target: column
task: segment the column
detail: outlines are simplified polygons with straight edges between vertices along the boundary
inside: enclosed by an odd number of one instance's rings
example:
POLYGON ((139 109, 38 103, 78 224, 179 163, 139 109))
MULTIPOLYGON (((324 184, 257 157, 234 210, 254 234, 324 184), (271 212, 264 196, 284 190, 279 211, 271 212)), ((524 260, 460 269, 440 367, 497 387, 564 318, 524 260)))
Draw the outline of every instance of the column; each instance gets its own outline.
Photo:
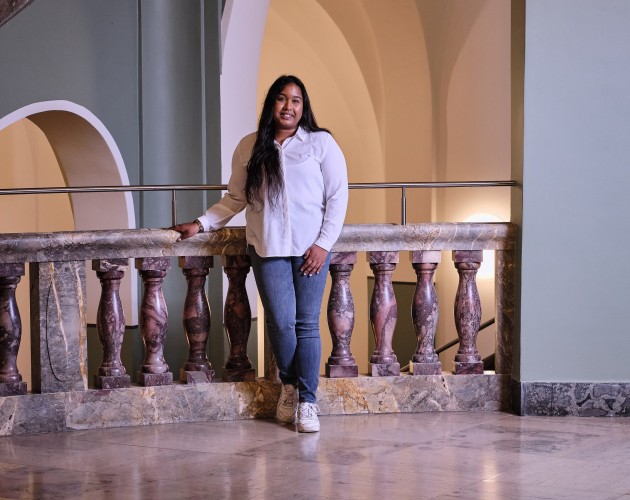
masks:
POLYGON ((187 291, 184 305, 183 318, 183 324, 189 347, 189 353, 187 361, 180 371, 180 381, 187 383, 211 383, 215 375, 207 356, 207 347, 211 321, 211 314, 205 290, 206 277, 209 273, 209 269, 213 267, 213 256, 191 256, 189 257, 179 257, 178 262, 186 278, 187 284, 187 291))
POLYGON ((326 374, 329 378, 352 377, 358 377, 358 366, 351 352, 350 345, 354 324, 355 312, 353 298, 350 285, 350 276, 357 259, 357 252, 332 252, 329 269, 332 281, 327 310, 328 323, 333 343, 332 351, 325 366, 326 374))
POLYGON ((434 273, 441 259, 441 251, 412 251, 409 256, 417 276, 417 285, 415 290, 412 308, 412 319, 417 341, 417 349, 410 363, 413 375, 441 375, 441 364, 434 348, 435 337, 438 321, 438 299, 434 284, 434 273))
POLYGON ((255 381, 255 371, 247 355, 247 346, 251 325, 251 311, 245 284, 246 278, 251 266, 249 256, 245 255, 221 256, 223 268, 229 282, 224 311, 224 320, 230 348, 230 353, 223 372, 223 379, 227 381, 255 381))
POLYGON ((94 376, 94 387, 101 389, 113 389, 131 387, 130 377, 122 363, 120 357, 125 328, 125 317, 119 294, 120 282, 129 266, 129 259, 92 260, 92 269, 96 272, 101 284, 101 295, 97 312, 96 325, 97 331, 103 350, 103 358, 97 372, 94 376))
POLYGON ((16 300, 15 293, 17 286, 25 272, 25 263, 15 263, 13 264, 0 264, 0 397, 26 394, 27 386, 17 368, 17 358, 21 340, 21 320, 16 300))
POLYGON ((459 348, 455 358, 455 374, 483 374, 483 363, 476 347, 476 342, 481 316, 481 305, 476 283, 476 274, 483 259, 483 251, 456 251, 452 251, 452 257, 459 274, 459 283, 454 306, 455 323, 459 339, 459 348))
POLYGON ((367 258, 375 277, 375 284, 370 306, 370 320, 375 339, 376 348, 370 358, 369 370, 372 376, 388 376, 400 374, 400 366, 392 347, 393 334, 397 320, 397 305, 392 283, 392 275, 399 260, 399 252, 367 252, 367 258))
POLYGON ((173 376, 165 362, 163 353, 168 324, 168 313, 162 289, 164 279, 171 266, 170 258, 136 258, 135 263, 144 284, 144 291, 139 315, 140 329, 145 349, 145 355, 141 369, 138 373, 138 383, 145 386, 155 386, 172 384, 173 376))

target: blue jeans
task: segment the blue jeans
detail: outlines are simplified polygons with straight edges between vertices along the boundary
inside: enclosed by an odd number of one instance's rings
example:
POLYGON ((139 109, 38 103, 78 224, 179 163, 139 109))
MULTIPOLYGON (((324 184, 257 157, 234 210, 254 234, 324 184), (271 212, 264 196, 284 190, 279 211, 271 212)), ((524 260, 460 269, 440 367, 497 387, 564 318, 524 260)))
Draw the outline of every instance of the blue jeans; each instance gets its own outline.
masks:
POLYGON ((300 402, 315 403, 318 384, 321 355, 321 343, 319 327, 320 310, 327 276, 330 258, 329 254, 319 274, 308 277, 299 272, 304 261, 304 257, 259 257, 252 246, 247 246, 257 286, 265 312, 267 331, 272 351, 275 357, 282 383, 297 385, 300 402))

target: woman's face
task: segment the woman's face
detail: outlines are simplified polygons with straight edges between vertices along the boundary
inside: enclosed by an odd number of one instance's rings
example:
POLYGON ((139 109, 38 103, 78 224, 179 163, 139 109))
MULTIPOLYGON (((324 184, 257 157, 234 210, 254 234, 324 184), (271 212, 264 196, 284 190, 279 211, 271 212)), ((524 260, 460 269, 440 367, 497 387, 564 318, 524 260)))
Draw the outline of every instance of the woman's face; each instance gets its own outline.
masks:
POLYGON ((274 105, 273 116, 275 124, 277 130, 289 130, 293 131, 297 129, 300 120, 301 120, 303 108, 303 97, 300 89, 296 84, 290 83, 285 86, 278 95, 274 105))

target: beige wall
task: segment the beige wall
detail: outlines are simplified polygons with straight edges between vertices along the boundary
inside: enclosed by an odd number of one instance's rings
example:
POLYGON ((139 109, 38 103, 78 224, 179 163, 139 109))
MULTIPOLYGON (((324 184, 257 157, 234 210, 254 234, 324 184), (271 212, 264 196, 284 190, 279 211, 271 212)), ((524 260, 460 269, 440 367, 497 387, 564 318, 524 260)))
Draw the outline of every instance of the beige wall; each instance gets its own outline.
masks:
MULTIPOLYGON (((350 182, 490 180, 510 178, 510 3, 503 0, 414 0, 271 0, 261 54, 258 94, 259 110, 268 87, 279 74, 294 73, 305 81, 320 125, 331 128, 347 157, 350 182)), ((461 221, 481 211, 509 221, 509 190, 408 191, 408 222, 461 221)), ((400 192, 358 191, 352 192, 346 223, 400 222, 400 192)), ((357 318, 351 347, 362 372, 367 371, 369 323, 366 279, 371 273, 362 253, 351 277, 357 318)), ((437 281, 441 304, 438 346, 455 337, 452 308, 458 279, 449 256, 445 251, 437 281)), ((493 280, 479 280, 484 320, 493 316, 493 280)), ((407 256, 402 254, 395 280, 416 281, 407 256)), ((323 362, 332 348, 325 317, 322 313, 323 362)), ((493 336, 483 335, 482 355, 492 352, 493 336)), ((399 304, 399 315, 407 314, 408 304, 399 304)), ((449 370, 454 351, 443 358, 449 370)))

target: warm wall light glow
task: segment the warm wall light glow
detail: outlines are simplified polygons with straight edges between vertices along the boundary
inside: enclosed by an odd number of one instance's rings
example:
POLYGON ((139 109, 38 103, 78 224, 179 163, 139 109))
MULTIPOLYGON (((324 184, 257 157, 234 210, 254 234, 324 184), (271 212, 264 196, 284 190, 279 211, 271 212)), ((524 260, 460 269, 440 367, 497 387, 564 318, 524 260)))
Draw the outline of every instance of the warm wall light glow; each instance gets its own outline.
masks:
MULTIPOLYGON (((495 272, 495 256, 493 250, 483 250, 483 261, 477 275, 478 279, 493 279, 495 272)), ((481 222, 503 222, 501 218, 493 214, 487 213, 475 213, 465 219, 464 222, 480 223, 481 222)))

